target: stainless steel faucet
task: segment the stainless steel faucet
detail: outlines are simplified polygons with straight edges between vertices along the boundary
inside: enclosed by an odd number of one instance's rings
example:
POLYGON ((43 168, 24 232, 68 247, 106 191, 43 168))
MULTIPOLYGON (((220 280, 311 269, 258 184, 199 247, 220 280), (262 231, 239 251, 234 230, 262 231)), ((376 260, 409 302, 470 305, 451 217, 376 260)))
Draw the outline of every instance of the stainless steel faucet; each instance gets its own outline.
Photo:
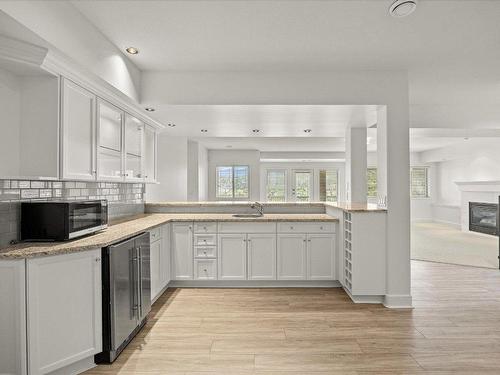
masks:
POLYGON ((254 202, 251 206, 252 209, 256 209, 261 217, 262 216, 264 215, 264 208, 262 204, 258 202, 254 202))

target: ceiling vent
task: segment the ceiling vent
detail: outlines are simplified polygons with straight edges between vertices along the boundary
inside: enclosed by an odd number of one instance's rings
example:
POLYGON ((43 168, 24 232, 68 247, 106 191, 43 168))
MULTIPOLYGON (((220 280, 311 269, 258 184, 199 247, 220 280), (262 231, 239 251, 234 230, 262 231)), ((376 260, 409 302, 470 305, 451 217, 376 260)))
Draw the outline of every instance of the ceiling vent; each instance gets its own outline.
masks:
POLYGON ((394 17, 398 18, 405 17, 409 15, 414 12, 417 6, 417 1, 419 0, 396 0, 391 6, 389 9, 389 14, 394 17))

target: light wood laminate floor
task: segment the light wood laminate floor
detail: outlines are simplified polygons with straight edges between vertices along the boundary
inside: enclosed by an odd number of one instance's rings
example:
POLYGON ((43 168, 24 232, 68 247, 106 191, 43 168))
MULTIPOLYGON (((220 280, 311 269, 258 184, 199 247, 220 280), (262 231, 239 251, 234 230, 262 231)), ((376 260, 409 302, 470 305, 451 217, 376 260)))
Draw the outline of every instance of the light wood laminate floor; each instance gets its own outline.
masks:
POLYGON ((243 375, 258 374, 264 375, 307 374, 317 375, 336 374, 500 374, 500 271, 494 270, 418 261, 412 261, 414 310, 391 310, 378 305, 354 305, 341 289, 169 289, 154 305, 147 325, 125 350, 113 365, 101 365, 85 374, 90 375, 118 374, 209 375, 222 374, 243 375))

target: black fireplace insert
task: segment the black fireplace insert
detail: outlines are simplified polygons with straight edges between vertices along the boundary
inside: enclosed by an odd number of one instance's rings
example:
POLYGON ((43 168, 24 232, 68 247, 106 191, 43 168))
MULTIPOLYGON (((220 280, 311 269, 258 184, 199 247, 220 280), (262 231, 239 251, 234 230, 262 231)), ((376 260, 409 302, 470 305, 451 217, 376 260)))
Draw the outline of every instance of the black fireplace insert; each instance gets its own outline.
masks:
POLYGON ((492 203, 473 202, 469 202, 469 230, 482 233, 493 235, 498 235, 497 222, 497 218, 498 204, 492 203))

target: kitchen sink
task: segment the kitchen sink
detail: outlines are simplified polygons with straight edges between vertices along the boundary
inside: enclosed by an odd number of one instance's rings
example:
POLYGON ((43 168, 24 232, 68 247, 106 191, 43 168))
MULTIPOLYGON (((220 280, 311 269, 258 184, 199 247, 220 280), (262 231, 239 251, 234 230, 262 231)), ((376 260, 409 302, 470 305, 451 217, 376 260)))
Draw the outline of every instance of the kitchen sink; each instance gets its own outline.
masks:
POLYGON ((236 218, 258 218, 263 216, 263 215, 259 213, 256 213, 252 214, 233 214, 232 216, 236 218))

